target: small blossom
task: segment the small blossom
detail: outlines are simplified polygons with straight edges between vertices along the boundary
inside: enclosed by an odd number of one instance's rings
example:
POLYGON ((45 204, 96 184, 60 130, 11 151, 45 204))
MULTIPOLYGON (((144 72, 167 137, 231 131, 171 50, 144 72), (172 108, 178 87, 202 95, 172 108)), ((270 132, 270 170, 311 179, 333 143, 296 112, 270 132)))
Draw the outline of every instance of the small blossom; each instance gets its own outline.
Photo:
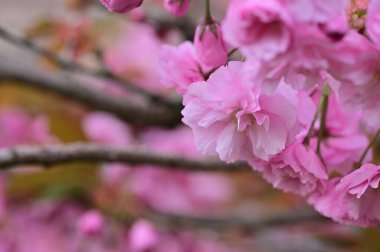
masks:
POLYGON ((310 198, 310 203, 312 203, 317 211, 324 215, 333 219, 338 222, 346 224, 351 224, 364 227, 373 226, 380 226, 380 215, 378 210, 380 206, 380 197, 378 192, 380 177, 380 166, 367 163, 363 165, 358 169, 343 177, 340 180, 336 179, 331 180, 323 193, 319 195, 315 195, 310 198))
POLYGON ((290 48, 292 40, 291 29, 290 31, 291 21, 285 7, 281 0, 234 0, 228 8, 226 18, 223 24, 223 31, 226 41, 235 47, 239 47, 244 55, 248 57, 257 58, 265 60, 270 60, 279 54, 284 52, 290 48))
POLYGON ((190 0, 165 0, 164 2, 164 6, 166 10, 170 12, 172 15, 177 16, 181 16, 185 15, 188 9, 190 2, 190 0))
POLYGON ((299 142, 297 142, 287 147, 283 152, 282 152, 270 160, 268 164, 261 170, 265 179, 272 183, 275 188, 279 188, 287 192, 292 192, 305 195, 315 191, 320 191, 328 178, 326 170, 320 159, 314 151, 308 146, 306 146, 299 142))
POLYGON ((103 228, 104 224, 104 220, 103 217, 98 211, 93 210, 85 213, 80 217, 77 224, 80 231, 82 233, 86 235, 95 235, 99 233, 103 228))
POLYGON ((184 94, 191 83, 203 80, 203 76, 200 70, 200 66, 198 58, 194 48, 193 44, 189 42, 185 42, 178 46, 178 47, 166 45, 162 47, 159 57, 159 73, 161 78, 161 82, 165 87, 175 88, 178 93, 184 94))
POLYGON ((103 5, 110 11, 114 12, 121 13, 127 12, 138 7, 142 4, 143 0, 100 0, 103 5))

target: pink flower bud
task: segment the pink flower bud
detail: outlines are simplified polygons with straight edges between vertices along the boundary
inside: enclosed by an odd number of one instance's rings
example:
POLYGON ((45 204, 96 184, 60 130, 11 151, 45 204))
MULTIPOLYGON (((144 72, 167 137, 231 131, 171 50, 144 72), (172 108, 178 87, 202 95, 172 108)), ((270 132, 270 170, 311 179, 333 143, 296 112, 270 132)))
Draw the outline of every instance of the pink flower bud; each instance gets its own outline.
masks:
POLYGON ((175 16, 182 16, 186 14, 190 1, 191 0, 165 0, 164 5, 165 9, 175 16))
POLYGON ((215 22, 209 24, 202 24, 197 27, 194 40, 194 44, 196 52, 202 64, 203 64, 209 67, 218 67, 227 63, 227 51, 225 43, 223 39, 222 32, 219 23, 215 22))
POLYGON ((121 13, 127 12, 138 7, 142 4, 143 0, 100 0, 103 5, 110 11, 114 12, 121 13))

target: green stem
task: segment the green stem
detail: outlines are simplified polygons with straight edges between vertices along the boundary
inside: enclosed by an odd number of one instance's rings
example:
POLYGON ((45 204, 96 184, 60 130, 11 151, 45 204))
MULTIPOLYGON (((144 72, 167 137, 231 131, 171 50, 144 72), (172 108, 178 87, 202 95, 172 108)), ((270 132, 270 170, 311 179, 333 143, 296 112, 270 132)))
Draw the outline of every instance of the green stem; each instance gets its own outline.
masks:
POLYGON ((355 169, 356 168, 362 167, 361 166, 366 156, 371 148, 373 147, 380 135, 380 129, 379 129, 374 136, 369 144, 368 144, 366 148, 362 154, 359 160, 355 165, 355 169))
POLYGON ((213 22, 212 16, 211 15, 210 4, 210 0, 205 0, 205 5, 206 3, 205 10, 205 24, 212 24, 213 22))
POLYGON ((315 113, 314 117, 307 134, 303 142, 304 145, 309 145, 311 137, 313 133, 315 126, 315 124, 318 119, 321 109, 322 100, 320 100, 317 110, 315 113))
POLYGON ((316 151, 317 154, 320 155, 322 141, 326 134, 326 126, 328 107, 328 103, 329 99, 328 98, 331 92, 330 88, 327 84, 322 92, 321 105, 321 117, 320 126, 318 134, 317 150, 316 151))

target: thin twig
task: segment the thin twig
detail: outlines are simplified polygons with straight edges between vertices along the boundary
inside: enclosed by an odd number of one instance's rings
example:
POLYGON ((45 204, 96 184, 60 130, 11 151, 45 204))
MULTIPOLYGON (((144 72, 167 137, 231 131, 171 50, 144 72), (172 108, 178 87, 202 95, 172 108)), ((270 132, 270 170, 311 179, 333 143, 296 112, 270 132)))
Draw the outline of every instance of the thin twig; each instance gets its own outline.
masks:
POLYGON ((354 168, 358 168, 361 167, 362 164, 369 151, 377 141, 380 135, 380 129, 378 129, 378 130, 375 134, 372 139, 369 143, 357 162, 356 161, 355 166, 354 168))
POLYGON ((59 65, 61 69, 65 70, 79 73, 113 81, 113 82, 118 84, 121 87, 128 90, 147 98, 151 101, 163 104, 169 106, 178 106, 178 102, 166 99, 150 92, 136 85, 130 83, 116 75, 109 70, 103 67, 101 69, 95 70, 87 68, 73 61, 68 60, 60 56, 42 48, 38 46, 31 41, 25 38, 16 35, 11 33, 2 27, 0 25, 0 38, 1 38, 21 48, 26 49, 32 52, 47 58, 52 61, 59 65))
POLYGON ((133 149, 131 150, 118 147, 105 146, 87 143, 75 143, 63 145, 53 145, 44 147, 22 146, 12 148, 0 149, 0 167, 3 169, 18 165, 34 164, 51 165, 55 164, 81 161, 98 162, 119 162, 128 164, 132 166, 141 165, 153 165, 170 169, 179 170, 202 171, 230 171, 249 170, 250 168, 247 164, 243 163, 226 164, 224 162, 212 160, 203 160, 191 159, 178 156, 166 155, 155 153, 150 153, 145 151, 133 149))

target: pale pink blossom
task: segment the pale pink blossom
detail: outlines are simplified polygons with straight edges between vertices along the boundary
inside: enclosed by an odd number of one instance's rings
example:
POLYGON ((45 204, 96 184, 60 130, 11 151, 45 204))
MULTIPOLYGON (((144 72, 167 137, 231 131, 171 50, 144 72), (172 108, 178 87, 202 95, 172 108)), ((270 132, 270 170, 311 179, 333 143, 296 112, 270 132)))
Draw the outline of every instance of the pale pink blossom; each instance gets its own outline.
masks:
POLYGON ((203 80, 203 76, 201 72, 201 67, 196 53, 193 44, 189 42, 185 42, 178 46, 179 47, 165 45, 162 47, 161 52, 159 56, 159 71, 161 79, 161 83, 166 87, 175 88, 178 93, 184 94, 191 83, 203 80))
POLYGON ((276 56, 287 51, 290 47, 292 43, 291 20, 283 0, 268 0, 264 1, 258 0, 233 0, 228 8, 226 17, 223 23, 223 33, 227 42, 233 46, 238 47, 245 56, 257 59, 270 60, 276 56))
POLYGON ((349 0, 332 0, 334 1, 328 0, 287 0, 289 10, 293 18, 300 22, 309 22, 320 23, 325 22, 332 18, 341 14, 345 13, 346 7, 349 0))
POLYGON ((124 147, 130 146, 133 140, 129 127, 123 122, 117 118, 110 114, 103 112, 94 112, 87 115, 82 122, 82 126, 86 134, 90 140, 104 144, 117 146, 124 147))
POLYGON ((261 85, 252 74, 250 70, 244 67, 244 63, 238 62, 231 62, 226 66, 221 67, 211 75, 207 82, 200 82, 192 84, 184 98, 183 122, 192 128, 198 149, 204 154, 217 155, 224 161, 231 162, 238 160, 248 160, 256 158, 267 160, 282 151, 289 144, 293 142, 297 133, 295 129, 299 127, 299 122, 297 114, 297 96, 295 91, 285 84, 280 85, 273 93, 269 94, 262 92, 261 85))
POLYGON ((194 43, 195 49, 201 63, 208 67, 213 68, 218 67, 227 63, 227 48, 223 38, 222 32, 219 23, 215 21, 211 23, 201 24, 197 26, 195 34, 194 43))
POLYGON ((100 233, 104 227, 104 219, 101 213, 97 211, 93 210, 86 212, 79 217, 77 224, 77 226, 81 233, 85 234, 86 235, 96 235, 100 233))
MULTIPOLYGON (((163 212, 174 213, 198 214, 207 212, 214 211, 229 199, 232 193, 230 181, 224 176, 220 174, 207 174, 194 172, 176 171, 169 169, 158 168, 150 165, 146 165, 136 169, 131 170, 127 181, 130 190, 137 198, 148 206, 163 212)), ((175 154, 186 157, 198 157, 199 155, 195 147, 191 130, 186 127, 181 127, 175 130, 163 130, 153 129, 145 133, 142 137, 143 147, 149 151, 166 154, 175 154)))
POLYGON ((263 174, 263 176, 268 182, 272 183, 275 188, 279 188, 287 192, 291 192, 303 195, 306 195, 313 192, 322 190, 324 185, 328 178, 326 169, 317 155, 311 147, 303 145, 301 142, 297 142, 287 147, 283 152, 282 152, 273 158, 263 167, 259 169, 263 174))
MULTIPOLYGON (((133 83, 154 92, 162 92, 166 89, 156 80, 159 78, 158 73, 155 69, 158 69, 158 57, 162 44, 162 42, 154 29, 150 26, 143 24, 129 23, 122 31, 116 42, 111 45, 104 53, 104 59, 105 63, 110 70, 118 75, 122 76, 133 83), (143 52, 140 48, 144 48, 143 52)), ((107 86, 113 86, 111 84, 107 86)))
POLYGON ((380 117, 379 108, 380 102, 378 98, 380 94, 379 79, 380 51, 363 36, 355 32, 349 32, 342 41, 334 45, 334 51, 339 52, 331 59, 329 72, 339 83, 336 88, 338 94, 342 102, 349 108, 356 111, 362 111, 363 115, 363 121, 371 127, 376 129, 380 127, 380 117))
POLYGON ((164 0, 164 5, 165 9, 175 16, 181 16, 185 15, 188 9, 190 2, 190 0, 164 0))
POLYGON ((48 118, 43 115, 30 116, 25 112, 18 108, 10 108, 4 108, 0 110, 0 147, 13 147, 17 145, 24 144, 44 144, 53 143, 57 141, 50 131, 50 127, 49 123, 48 118))
POLYGON ((333 219, 338 222, 346 224, 351 224, 364 227, 375 226, 380 226, 380 215, 378 210, 380 206, 380 198, 378 192, 380 177, 380 166, 367 163, 351 173, 341 178, 340 180, 334 179, 330 181, 325 192, 320 195, 315 195, 310 198, 310 202, 314 205, 315 209, 324 215, 333 219))
POLYGON ((132 252, 143 252, 153 248, 156 246, 159 240, 159 235, 152 224, 144 219, 140 219, 142 220, 139 220, 134 223, 129 231, 129 246, 132 252))
POLYGON ((138 7, 142 4, 143 0, 100 0, 103 5, 110 11, 120 13, 127 12, 134 9, 138 7))

